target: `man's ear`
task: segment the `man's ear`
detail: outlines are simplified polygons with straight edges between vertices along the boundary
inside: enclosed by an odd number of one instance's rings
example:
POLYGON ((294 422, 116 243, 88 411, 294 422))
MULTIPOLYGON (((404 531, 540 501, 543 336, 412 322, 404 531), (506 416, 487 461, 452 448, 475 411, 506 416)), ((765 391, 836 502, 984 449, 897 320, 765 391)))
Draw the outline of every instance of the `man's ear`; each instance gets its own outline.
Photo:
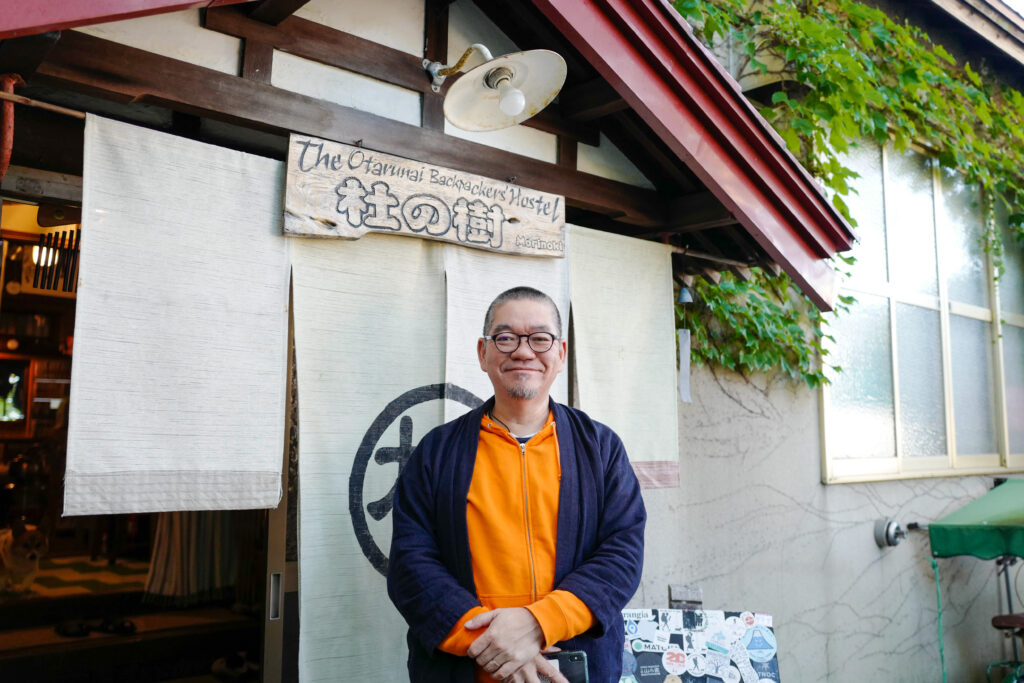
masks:
POLYGON ((481 337, 478 339, 477 350, 478 354, 478 358, 481 370, 486 372, 485 361, 484 356, 485 358, 486 345, 487 341, 481 337))

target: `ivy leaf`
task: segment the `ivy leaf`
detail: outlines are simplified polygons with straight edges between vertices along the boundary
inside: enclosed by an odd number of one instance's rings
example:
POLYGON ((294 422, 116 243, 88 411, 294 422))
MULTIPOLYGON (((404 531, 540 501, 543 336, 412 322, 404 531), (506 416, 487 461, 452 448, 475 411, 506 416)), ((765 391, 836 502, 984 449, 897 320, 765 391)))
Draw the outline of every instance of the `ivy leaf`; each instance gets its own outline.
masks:
POLYGON ((933 52, 941 59, 947 63, 951 65, 955 65, 957 63, 953 57, 942 45, 936 44, 933 48, 933 52))
POLYGON ((991 113, 987 105, 983 102, 976 107, 975 112, 981 122, 986 126, 993 126, 993 121, 991 113))
POLYGON ((891 38, 891 34, 880 22, 876 22, 867 28, 878 40, 884 43, 889 41, 891 38))
POLYGON ((849 218, 850 214, 849 209, 847 205, 840 195, 837 194, 832 196, 831 202, 844 217, 849 218))
POLYGON ((801 146, 799 137, 795 130, 787 128, 779 131, 780 136, 783 138, 789 151, 795 155, 799 155, 801 146))
POLYGON ((964 69, 965 73, 969 79, 977 88, 981 88, 982 84, 980 77, 970 66, 969 62, 968 64, 965 64, 964 69))
POLYGON ((809 136, 813 134, 815 130, 813 124, 807 118, 799 117, 793 120, 791 124, 792 128, 798 132, 809 136))

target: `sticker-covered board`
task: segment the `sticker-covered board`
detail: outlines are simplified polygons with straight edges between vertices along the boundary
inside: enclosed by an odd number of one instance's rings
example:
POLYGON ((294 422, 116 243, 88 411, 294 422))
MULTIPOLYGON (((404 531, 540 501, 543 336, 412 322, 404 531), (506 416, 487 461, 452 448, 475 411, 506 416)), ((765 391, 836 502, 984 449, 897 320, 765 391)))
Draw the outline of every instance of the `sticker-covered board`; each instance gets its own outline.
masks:
POLYGON ((623 613, 625 635, 621 683, 779 683, 779 676, 776 641, 770 614, 705 610, 653 609, 625 609, 623 613))

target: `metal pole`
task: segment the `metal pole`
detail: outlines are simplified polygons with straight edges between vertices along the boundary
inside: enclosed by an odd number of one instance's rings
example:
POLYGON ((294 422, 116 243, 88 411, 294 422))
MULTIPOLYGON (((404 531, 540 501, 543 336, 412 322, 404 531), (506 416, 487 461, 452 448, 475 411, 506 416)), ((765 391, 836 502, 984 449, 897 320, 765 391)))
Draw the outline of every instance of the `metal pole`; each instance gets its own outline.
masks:
MULTIPOLYGON (((1004 576, 1007 604, 1007 614, 1013 614, 1012 599, 1012 593, 1009 572, 1010 565, 1016 561, 1014 557, 1010 555, 1004 555, 999 560, 1002 564, 1002 569, 1004 576)), ((1014 659, 1015 662, 1021 662, 1018 649, 1017 636, 1011 633, 1011 637, 1014 659)))

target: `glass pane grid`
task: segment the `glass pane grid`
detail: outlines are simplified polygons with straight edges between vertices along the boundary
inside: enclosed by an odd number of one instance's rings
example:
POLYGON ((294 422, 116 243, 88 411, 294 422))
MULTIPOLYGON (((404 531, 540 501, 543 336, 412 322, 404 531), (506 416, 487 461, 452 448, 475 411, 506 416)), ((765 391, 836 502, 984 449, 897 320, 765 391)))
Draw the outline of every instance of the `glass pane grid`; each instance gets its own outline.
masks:
POLYGON ((985 322, 953 315, 950 318, 950 335, 953 378, 954 412, 957 456, 993 454, 997 452, 996 390, 993 370, 995 349, 990 336, 990 325, 985 322))
POLYGON ((948 456, 946 433, 946 413, 942 351, 939 312, 897 302, 895 309, 896 321, 900 454, 904 457, 948 456))
POLYGON ((913 149, 900 154, 888 146, 885 155, 885 213, 890 281, 896 286, 923 294, 938 295, 938 290, 934 204, 934 181, 931 159, 913 149))
POLYGON ((1010 454, 1024 454, 1024 328, 1013 325, 1003 325, 1002 330, 1003 356, 1005 372, 1005 412, 1007 417, 1008 445, 1010 454))
POLYGON ((895 458, 895 440, 889 301, 883 297, 861 295, 856 306, 847 314, 841 316, 831 323, 829 332, 838 340, 846 342, 833 347, 830 364, 842 367, 843 371, 832 378, 829 415, 826 427, 830 445, 830 457, 840 459, 895 458))
MULTIPOLYGON (((826 420, 832 481, 870 481, 875 473, 878 479, 954 475, 960 472, 1010 472, 1024 467, 1024 255, 1008 267, 1012 272, 1000 281, 1001 317, 993 309, 991 261, 980 246, 985 214, 976 191, 965 184, 960 175, 940 168, 919 152, 895 153, 890 145, 881 155, 884 224, 872 234, 888 247, 881 266, 872 253, 843 288, 860 302, 847 317, 852 318, 862 304, 870 308, 848 327, 865 326, 855 331, 833 324, 832 332, 839 341, 832 361, 850 372, 850 363, 872 359, 876 367, 864 369, 826 389, 830 399, 826 420), (1000 464, 1002 419, 1007 416, 1009 468, 1000 464), (1003 344, 1004 373, 997 373, 997 345, 1003 344), (1003 341, 992 339, 997 318, 1003 320, 1003 341), (889 311, 888 339, 881 328, 882 311, 889 311), (886 395, 877 389, 888 378, 893 389, 886 395), (872 351, 845 348, 874 343, 872 351), (1019 284, 1008 298, 1003 294, 1006 286, 1019 284), (870 384, 873 393, 857 395, 870 384), (878 437, 895 434, 895 440, 878 437), (848 446, 851 437, 859 446, 848 446)), ((875 182, 859 166, 871 170, 872 155, 864 151, 855 162, 867 187, 875 182)), ((871 212, 870 198, 850 210, 871 212)), ((858 218, 858 233, 865 227, 858 218)))

